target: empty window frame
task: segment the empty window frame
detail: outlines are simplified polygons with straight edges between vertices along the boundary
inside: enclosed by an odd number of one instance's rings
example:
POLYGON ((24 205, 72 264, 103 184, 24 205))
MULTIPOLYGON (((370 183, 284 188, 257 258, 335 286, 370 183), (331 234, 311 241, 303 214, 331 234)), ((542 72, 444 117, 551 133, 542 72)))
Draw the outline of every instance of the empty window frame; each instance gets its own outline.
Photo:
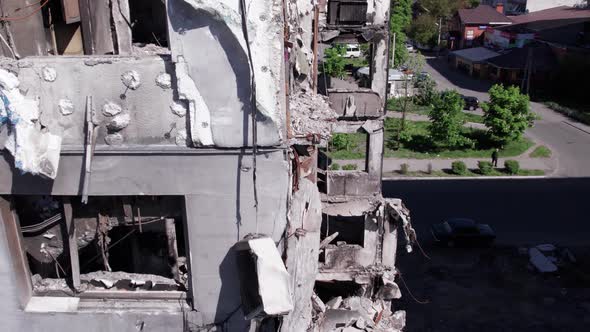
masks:
POLYGON ((181 298, 188 288, 188 272, 182 197, 165 196, 113 197, 91 197, 87 205, 81 204, 78 197, 36 196, 14 196, 13 205, 21 226, 22 241, 31 274, 32 289, 34 295, 95 297, 148 298, 181 298))

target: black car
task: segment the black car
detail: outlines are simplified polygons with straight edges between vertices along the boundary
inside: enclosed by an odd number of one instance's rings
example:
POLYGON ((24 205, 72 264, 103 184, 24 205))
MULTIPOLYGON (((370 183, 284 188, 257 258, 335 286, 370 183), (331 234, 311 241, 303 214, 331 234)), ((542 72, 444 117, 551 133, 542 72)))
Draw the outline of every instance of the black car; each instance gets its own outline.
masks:
POLYGON ((492 244, 496 236, 494 232, 490 226, 486 224, 479 224, 470 219, 462 218, 451 218, 441 223, 431 225, 431 232, 436 242, 448 246, 462 245, 483 246, 488 246, 492 244))
POLYGON ((464 107, 465 110, 476 110, 478 107, 479 109, 479 102, 478 98, 471 96, 467 96, 461 95, 462 99, 463 99, 465 104, 464 107))

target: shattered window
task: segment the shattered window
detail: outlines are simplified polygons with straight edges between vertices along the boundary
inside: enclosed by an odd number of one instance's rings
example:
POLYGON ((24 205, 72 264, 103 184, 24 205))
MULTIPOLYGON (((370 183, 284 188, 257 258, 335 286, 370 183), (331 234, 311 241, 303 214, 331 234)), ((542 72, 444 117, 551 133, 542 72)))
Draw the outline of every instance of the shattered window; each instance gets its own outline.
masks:
POLYGON ((90 197, 88 204, 82 204, 78 197, 67 198, 52 196, 16 196, 15 202, 35 295, 65 296, 80 293, 80 297, 96 291, 110 291, 130 295, 142 292, 165 291, 186 291, 188 279, 184 233, 182 198, 169 196, 161 197, 146 196, 136 197, 90 197))

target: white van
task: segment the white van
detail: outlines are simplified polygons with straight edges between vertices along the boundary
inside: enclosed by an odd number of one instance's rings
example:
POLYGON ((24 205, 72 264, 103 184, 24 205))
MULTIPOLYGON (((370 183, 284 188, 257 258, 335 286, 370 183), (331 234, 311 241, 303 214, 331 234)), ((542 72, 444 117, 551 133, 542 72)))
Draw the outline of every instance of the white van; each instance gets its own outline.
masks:
POLYGON ((344 56, 346 58, 357 58, 361 56, 361 52, 359 44, 347 44, 346 47, 346 52, 344 56))

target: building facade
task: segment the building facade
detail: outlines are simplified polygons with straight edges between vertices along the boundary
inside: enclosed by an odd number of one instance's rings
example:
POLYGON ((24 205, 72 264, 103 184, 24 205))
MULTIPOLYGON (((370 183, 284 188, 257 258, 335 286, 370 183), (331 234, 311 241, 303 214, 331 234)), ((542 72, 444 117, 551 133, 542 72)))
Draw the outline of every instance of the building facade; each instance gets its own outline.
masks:
POLYGON ((2 319, 6 331, 61 331, 66 327, 91 331, 242 331, 253 325, 283 331, 318 329, 337 311, 351 310, 352 299, 332 309, 317 305, 338 296, 340 283, 355 283, 359 300, 384 305, 382 331, 402 330, 405 314, 391 303, 401 296, 394 277, 398 230, 405 238, 409 252, 415 236, 402 201, 381 197, 381 169, 383 146, 383 119, 387 90, 389 1, 296 1, 183 0, 57 1, 45 2, 2 0, 0 23, 0 123, 7 129, 0 131, 0 267, 2 319), (319 46, 353 41, 370 43, 370 86, 348 88, 321 86, 319 46), (368 145, 364 170, 336 171, 330 169, 329 141, 333 133, 366 133, 368 145), (257 239, 271 239, 273 246, 254 248, 257 239), (275 273, 261 269, 263 262, 273 262, 275 273), (268 285, 286 292, 268 297, 268 285))

